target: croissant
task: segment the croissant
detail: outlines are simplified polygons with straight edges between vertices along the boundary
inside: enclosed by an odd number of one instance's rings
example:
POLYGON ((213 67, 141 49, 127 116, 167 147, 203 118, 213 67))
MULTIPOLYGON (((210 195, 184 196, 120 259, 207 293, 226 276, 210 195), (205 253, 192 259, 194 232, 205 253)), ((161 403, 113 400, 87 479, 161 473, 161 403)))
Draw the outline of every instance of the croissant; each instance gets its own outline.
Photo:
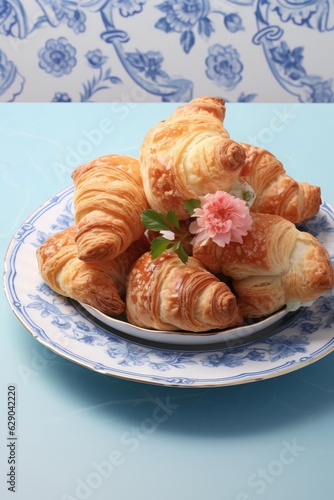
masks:
POLYGON ((225 116, 225 104, 221 98, 200 97, 178 107, 168 119, 161 122, 148 131, 141 145, 139 160, 145 192, 151 208, 165 214, 171 209, 175 211, 180 219, 186 219, 190 216, 185 210, 183 204, 185 200, 198 197, 219 190, 228 191, 238 176, 245 160, 245 154, 243 148, 237 143, 231 140, 228 133, 222 123, 225 116))
POLYGON ((183 330, 195 332, 202 332, 217 328, 222 329, 241 323, 243 319, 241 315, 234 296, 228 286, 206 270, 198 260, 189 257, 187 264, 183 264, 176 254, 165 252, 153 261, 150 252, 146 252, 134 265, 127 278, 126 307, 126 314, 129 322, 138 326, 162 330, 183 330))
POLYGON ((114 258, 124 252, 129 245, 141 237, 145 229, 140 220, 141 212, 148 207, 143 188, 138 160, 132 157, 117 155, 111 155, 98 158, 88 164, 82 165, 73 171, 72 176, 75 185, 74 198, 75 223, 77 227, 76 241, 78 248, 78 255, 81 260, 92 261, 114 258))
POLYGON ((304 303, 309 303, 334 287, 334 271, 328 252, 312 235, 298 230, 294 224, 279 216, 267 214, 253 214, 253 223, 251 229, 243 239, 243 244, 232 242, 224 247, 218 246, 209 239, 203 245, 195 243, 193 247, 193 255, 198 259, 213 273, 221 273, 232 278, 232 287, 238 298, 238 303, 242 312, 245 317, 259 317, 273 313, 285 305, 292 310, 297 308, 304 303))
POLYGON ((247 182, 253 189, 256 195, 254 203, 251 207, 251 211, 279 215, 296 224, 306 220, 314 216, 319 210, 321 202, 320 188, 309 184, 305 182, 298 182, 286 174, 285 170, 281 162, 271 153, 264 149, 247 144, 241 143, 246 155, 246 160, 240 174, 240 178, 247 182))
POLYGON ((126 275, 134 261, 148 249, 148 244, 144 238, 135 242, 123 253, 116 258, 90 263, 80 260, 77 255, 77 246, 75 240, 76 228, 72 226, 51 236, 37 249, 37 258, 39 270, 43 279, 55 292, 87 304, 111 316, 118 315, 124 311, 125 305, 121 297, 125 294, 126 275))

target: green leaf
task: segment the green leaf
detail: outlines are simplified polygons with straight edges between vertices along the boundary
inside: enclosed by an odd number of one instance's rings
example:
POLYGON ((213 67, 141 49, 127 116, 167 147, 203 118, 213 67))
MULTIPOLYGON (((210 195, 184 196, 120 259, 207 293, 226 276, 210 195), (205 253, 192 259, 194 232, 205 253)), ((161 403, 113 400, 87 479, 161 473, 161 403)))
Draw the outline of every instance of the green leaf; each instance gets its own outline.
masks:
POLYGON ((177 250, 180 246, 181 242, 179 241, 177 241, 169 248, 168 249, 169 252, 173 252, 177 251, 177 250))
POLYGON ((150 248, 151 248, 151 255, 153 260, 161 255, 167 248, 170 245, 171 241, 161 236, 162 237, 158 237, 153 240, 152 240, 150 248))
POLYGON ((180 246, 176 251, 176 252, 180 259, 183 263, 187 263, 188 259, 188 254, 187 254, 182 246, 180 246))
POLYGON ((151 209, 147 209, 147 210, 142 211, 141 218, 141 220, 143 224, 146 228, 154 231, 169 230, 170 230, 170 226, 168 225, 166 217, 162 214, 151 209))
POLYGON ((169 210, 167 214, 167 218, 173 225, 174 226, 179 229, 179 222, 178 217, 175 211, 173 210, 169 210))
POLYGON ((195 208, 199 208, 201 207, 201 203, 200 200, 193 198, 192 198, 185 201, 184 202, 184 206, 187 212, 192 216, 195 208))

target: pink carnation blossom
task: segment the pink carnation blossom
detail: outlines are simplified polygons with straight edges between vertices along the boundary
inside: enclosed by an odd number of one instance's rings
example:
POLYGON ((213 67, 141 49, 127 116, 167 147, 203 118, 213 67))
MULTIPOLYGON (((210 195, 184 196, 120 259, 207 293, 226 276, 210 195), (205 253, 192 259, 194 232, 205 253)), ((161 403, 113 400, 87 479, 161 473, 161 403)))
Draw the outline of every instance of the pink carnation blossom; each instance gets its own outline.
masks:
POLYGON ((200 198, 202 208, 195 208, 193 216, 198 218, 190 224, 189 229, 190 233, 195 234, 192 243, 204 242, 210 237, 213 242, 222 247, 231 242, 237 242, 242 243, 242 237, 246 235, 252 224, 252 219, 245 201, 235 197, 226 192, 218 191, 214 194, 208 194, 200 198))

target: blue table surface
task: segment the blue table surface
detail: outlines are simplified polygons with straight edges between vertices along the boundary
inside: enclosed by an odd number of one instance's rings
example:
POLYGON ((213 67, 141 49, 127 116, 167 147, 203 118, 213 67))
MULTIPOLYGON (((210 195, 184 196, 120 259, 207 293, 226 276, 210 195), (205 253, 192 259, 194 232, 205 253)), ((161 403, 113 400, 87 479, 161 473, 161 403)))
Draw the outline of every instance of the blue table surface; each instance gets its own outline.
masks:
MULTIPOLYGON (((34 500, 124 500, 138 498, 146 499, 275 500, 289 499, 300 500, 329 499, 334 497, 333 465, 334 459, 334 353, 300 370, 264 381, 226 387, 194 389, 156 386, 104 376, 84 368, 50 352, 30 335, 15 317, 2 294, 1 298, 0 471, 0 495, 1 499, 34 500), (8 490, 10 448, 7 438, 7 386, 15 383, 17 390, 16 494, 8 490), (159 404, 167 405, 166 418, 152 425, 152 415, 159 404)), ((0 104, 1 250, 3 258, 11 237, 26 217, 48 198, 73 182, 70 175, 74 167, 102 154, 119 153, 136 156, 146 131, 157 122, 169 116, 176 104, 99 103, 67 104, 0 104)), ((227 104, 226 126, 232 138, 264 147, 280 158, 290 176, 321 186, 323 198, 334 204, 333 181, 334 106, 322 104, 241 104, 227 104)))

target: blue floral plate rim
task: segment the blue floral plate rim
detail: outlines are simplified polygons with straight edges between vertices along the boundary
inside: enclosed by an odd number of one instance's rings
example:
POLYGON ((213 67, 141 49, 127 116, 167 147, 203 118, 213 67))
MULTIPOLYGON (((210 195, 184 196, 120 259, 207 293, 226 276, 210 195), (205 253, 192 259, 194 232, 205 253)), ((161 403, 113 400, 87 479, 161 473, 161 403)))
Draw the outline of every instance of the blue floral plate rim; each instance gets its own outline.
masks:
MULTIPOLYGON (((10 307, 25 328, 43 345, 67 359, 85 367, 104 374, 139 382, 180 387, 216 387, 257 381, 281 375, 306 366, 322 358, 334 350, 334 295, 332 291, 319 298, 311 307, 303 309, 291 319, 284 321, 269 335, 246 344, 223 346, 216 345, 186 349, 181 346, 149 345, 141 343, 134 339, 122 336, 111 328, 106 328, 89 315, 84 313, 81 306, 55 293, 44 283, 39 275, 35 255, 37 247, 52 233, 65 228, 73 222, 72 198, 73 190, 72 185, 50 198, 30 215, 21 225, 12 238, 5 257, 3 281, 5 294, 10 307)), ((316 236, 328 250, 334 263, 334 208, 324 200, 318 215, 303 225, 303 229, 316 236)))

